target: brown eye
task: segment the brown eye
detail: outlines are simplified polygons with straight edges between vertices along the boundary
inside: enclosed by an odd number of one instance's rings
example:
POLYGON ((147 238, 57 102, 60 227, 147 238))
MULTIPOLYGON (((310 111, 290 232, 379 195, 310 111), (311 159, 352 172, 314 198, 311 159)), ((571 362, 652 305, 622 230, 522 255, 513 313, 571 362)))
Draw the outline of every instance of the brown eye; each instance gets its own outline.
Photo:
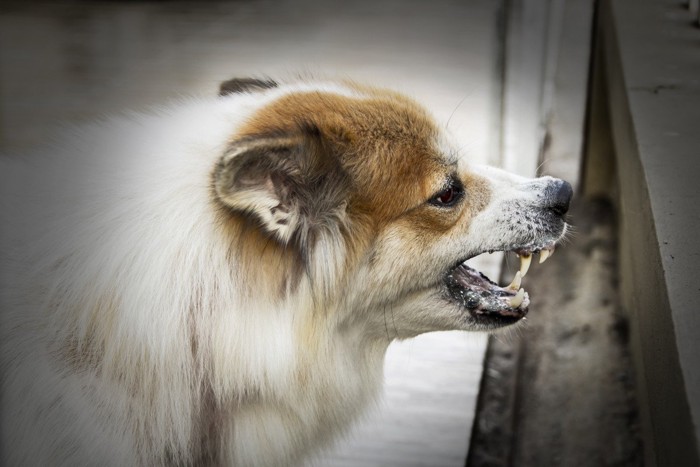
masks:
POLYGON ((429 203, 441 207, 451 207, 458 203, 461 199, 463 194, 463 186, 457 181, 452 180, 448 186, 429 200, 429 203))
POLYGON ((436 199, 439 203, 444 204, 448 204, 452 202, 454 198, 455 192, 454 187, 450 187, 444 191, 440 194, 438 196, 436 199))

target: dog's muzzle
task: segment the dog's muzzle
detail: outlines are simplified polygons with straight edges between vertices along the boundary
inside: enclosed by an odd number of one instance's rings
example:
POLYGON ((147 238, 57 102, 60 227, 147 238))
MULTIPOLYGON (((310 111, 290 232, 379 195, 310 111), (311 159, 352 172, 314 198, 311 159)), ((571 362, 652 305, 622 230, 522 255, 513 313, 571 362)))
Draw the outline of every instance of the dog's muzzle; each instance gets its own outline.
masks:
POLYGON ((539 252, 539 263, 544 263, 554 252, 556 243, 564 236, 567 227, 564 218, 569 209, 573 193, 571 185, 564 180, 553 179, 544 189, 544 195, 537 209, 545 218, 556 219, 556 224, 561 225, 554 231, 545 231, 541 237, 520 245, 509 245, 500 250, 488 251, 511 251, 517 254, 520 260, 520 267, 513 280, 508 286, 502 287, 480 272, 467 265, 466 260, 460 262, 448 272, 445 281, 450 299, 469 312, 472 318, 490 327, 497 327, 517 322, 527 314, 530 302, 529 295, 521 286, 521 282, 531 266, 533 257, 539 252))

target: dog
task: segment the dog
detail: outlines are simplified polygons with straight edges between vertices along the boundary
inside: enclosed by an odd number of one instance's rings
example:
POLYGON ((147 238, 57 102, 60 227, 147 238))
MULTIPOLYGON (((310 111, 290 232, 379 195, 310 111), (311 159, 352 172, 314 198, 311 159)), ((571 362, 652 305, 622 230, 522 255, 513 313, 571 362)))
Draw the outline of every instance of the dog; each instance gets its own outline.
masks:
POLYGON ((299 464, 342 434, 381 391, 384 354, 392 340, 440 330, 491 331, 520 322, 528 311, 529 297, 519 284, 535 252, 545 259, 567 232, 566 214, 572 193, 569 183, 550 177, 527 179, 497 169, 471 164, 424 108, 399 93, 347 81, 277 81, 252 79, 233 79, 223 84, 219 96, 192 98, 146 112, 121 115, 71 130, 44 147, 43 156, 3 159, 3 214, 2 369, 2 456, 5 465, 203 465, 270 466, 299 464), (490 250, 518 252, 522 266, 512 284, 503 288, 464 262, 490 250))

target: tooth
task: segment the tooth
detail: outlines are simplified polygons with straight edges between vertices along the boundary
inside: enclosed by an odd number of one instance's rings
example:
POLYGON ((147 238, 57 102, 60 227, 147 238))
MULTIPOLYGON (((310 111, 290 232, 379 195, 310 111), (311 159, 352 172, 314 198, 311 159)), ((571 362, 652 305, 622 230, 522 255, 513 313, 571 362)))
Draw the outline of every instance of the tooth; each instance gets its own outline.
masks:
POLYGON ((532 258, 532 254, 525 254, 519 257, 521 262, 520 267, 520 272, 522 277, 525 277, 529 269, 531 262, 532 258))
POLYGON ((550 254, 550 250, 544 249, 542 251, 541 249, 540 255, 539 264, 541 264, 545 262, 547 260, 551 253, 550 254))
POLYGON ((522 277, 522 274, 518 271, 517 271, 514 278, 512 282, 507 288, 512 290, 516 290, 520 289, 522 277))
POLYGON ((512 308, 518 308, 522 303, 524 299, 524 294, 525 292, 523 288, 520 288, 518 292, 514 297, 510 299, 509 304, 512 308))

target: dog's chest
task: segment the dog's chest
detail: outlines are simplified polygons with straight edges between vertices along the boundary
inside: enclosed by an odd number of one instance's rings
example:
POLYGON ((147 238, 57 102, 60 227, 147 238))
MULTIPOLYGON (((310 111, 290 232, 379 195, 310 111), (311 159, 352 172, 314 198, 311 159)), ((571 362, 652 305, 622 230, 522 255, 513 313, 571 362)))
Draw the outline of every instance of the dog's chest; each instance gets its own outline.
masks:
POLYGON ((273 399, 260 400, 245 407, 240 407, 233 416, 234 424, 234 437, 238 448, 233 456, 243 466, 248 460, 240 457, 244 452, 267 452, 272 457, 260 465, 278 465, 295 464, 309 453, 329 444, 340 435, 352 428, 354 422, 371 406, 382 390, 384 350, 375 350, 343 348, 338 347, 317 356, 313 365, 301 368, 294 383, 289 385, 273 399), (274 450, 270 452, 270 446, 274 446, 274 450))
POLYGON ((383 377, 384 349, 365 349, 340 346, 328 353, 316 368, 311 368, 306 380, 295 389, 297 400, 302 401, 312 407, 316 417, 315 422, 322 431, 331 430, 342 430, 363 412, 366 407, 374 402, 381 392, 383 377))

